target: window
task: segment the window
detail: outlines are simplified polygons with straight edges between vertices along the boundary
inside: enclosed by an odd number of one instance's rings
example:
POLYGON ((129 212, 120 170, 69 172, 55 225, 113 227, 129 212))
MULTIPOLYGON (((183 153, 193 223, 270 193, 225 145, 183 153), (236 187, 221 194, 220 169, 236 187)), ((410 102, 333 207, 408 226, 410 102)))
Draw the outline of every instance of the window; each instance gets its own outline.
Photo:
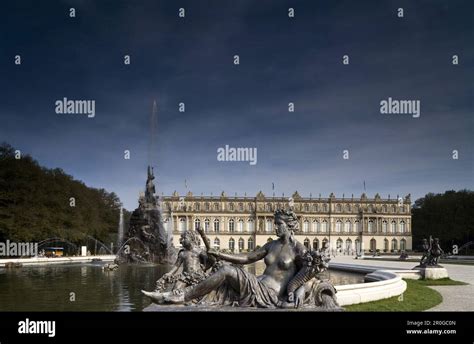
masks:
POLYGON ((309 205, 308 204, 304 204, 304 210, 305 212, 309 212, 309 205))
POLYGON ((219 232, 220 228, 220 224, 219 219, 215 219, 214 222, 214 230, 217 234, 219 232))
POLYGON ((195 211, 200 211, 200 204, 199 203, 195 203, 194 206, 195 211))
POLYGON ((205 232, 208 232, 210 228, 210 221, 209 219, 205 219, 205 232))
POLYGON ((242 238, 240 238, 238 242, 239 253, 240 251, 241 253, 244 249, 244 239, 242 238))
POLYGON ((229 204, 229 209, 230 211, 234 211, 234 204, 232 203, 229 204))
POLYGON ((318 207, 319 209, 318 204, 313 204, 313 210, 314 212, 318 212, 318 207))
POLYGON ((328 206, 329 205, 325 204, 323 206, 323 212, 327 212, 328 210, 328 206))
POLYGON ((235 240, 232 238, 230 238, 228 243, 228 247, 230 251, 234 252, 235 248, 235 240))
POLYGON ((348 253, 352 250, 352 241, 349 239, 347 239, 346 242, 346 246, 345 248, 348 253))
POLYGON ((194 228, 195 230, 199 229, 199 228, 201 224, 201 223, 200 219, 195 219, 194 224, 195 225, 194 228))
POLYGON ((352 232, 351 231, 351 223, 348 219, 345 223, 345 226, 344 231, 348 233, 352 232))
POLYGON ((234 232, 234 219, 230 219, 229 222, 229 232, 234 232))
POLYGON ((244 230, 244 221, 241 219, 239 219, 238 222, 238 226, 237 228, 238 232, 242 233, 244 230))
POLYGON ((254 205, 252 203, 248 203, 248 210, 250 211, 254 211, 254 205))
POLYGON ((354 225, 356 232, 360 232, 361 230, 361 224, 359 220, 356 220, 354 223, 354 225))
POLYGON ((394 251, 395 251, 399 248, 397 248, 398 244, 397 246, 397 241, 396 239, 392 239, 392 245, 391 249, 394 251))
POLYGON ((368 212, 373 212, 373 206, 372 205, 368 205, 368 209, 367 207, 368 212))
POLYGON ((351 205, 349 204, 346 205, 346 210, 347 212, 351 212, 351 205))
POLYGON ((247 228, 250 233, 253 233, 254 231, 254 223, 253 219, 248 219, 247 224, 248 227, 247 228))
POLYGON ((308 231, 309 233, 309 224, 308 220, 305 220, 303 224, 303 232, 307 233, 308 231))
POLYGON ((384 239, 384 251, 387 252, 388 252, 389 248, 389 241, 388 239, 384 239))
POLYGON ((396 233, 397 226, 396 221, 392 221, 391 224, 391 233, 396 233))
POLYGON ((336 223, 336 227, 335 230, 338 234, 339 233, 342 231, 342 223, 339 219, 336 223))
POLYGON ((403 233, 405 232, 405 223, 406 222, 402 221, 400 223, 400 232, 403 233))
POLYGON ((220 249, 220 240, 219 238, 215 238, 214 241, 214 248, 216 249, 220 249))
POLYGON ((304 246, 307 248, 305 249, 310 249, 310 241, 307 237, 304 241, 304 246))
MULTIPOLYGON (((383 233, 387 233, 388 229, 388 225, 387 221, 384 220, 382 223, 382 231, 383 233)), ((388 247, 387 248, 388 250, 388 247)))
POLYGON ((373 220, 369 220, 368 223, 368 232, 370 233, 374 233, 374 224, 373 220))
POLYGON ((244 209, 243 203, 239 203, 239 211, 243 211, 244 209))
POLYGON ((272 221, 271 219, 267 219, 266 222, 266 226, 265 228, 266 232, 271 232, 272 230, 272 221))
POLYGON ((317 232, 319 230, 318 225, 319 224, 315 219, 312 223, 312 232, 317 232))
POLYGON ((383 205, 382 210, 384 213, 387 213, 387 205, 383 205))
POLYGON ((248 241, 248 249, 249 251, 254 250, 255 246, 254 248, 254 242, 253 238, 249 238, 248 241))
POLYGON ((219 211, 220 207, 219 209, 219 203, 214 203, 214 209, 215 211, 219 211))
POLYGON ((336 206, 336 210, 337 212, 341 212, 342 211, 342 207, 341 204, 337 204, 336 206))
POLYGON ((376 241, 375 239, 371 239, 370 242, 370 250, 373 252, 377 251, 376 250, 376 241))
POLYGON ((326 233, 328 228, 328 225, 326 220, 325 219, 322 223, 321 230, 321 232, 326 233))
POLYGON ((206 211, 210 211, 210 204, 208 203, 205 204, 205 209, 206 211))
POLYGON ((271 204, 269 203, 268 202, 265 206, 265 211, 270 212, 271 212, 271 204))
POLYGON ((319 241, 318 239, 314 239, 313 242, 313 250, 318 250, 319 248, 319 241))
POLYGON ((339 238, 336 242, 336 246, 337 252, 341 252, 342 251, 342 247, 343 243, 342 239, 339 238))
POLYGON ((394 213, 396 213, 396 207, 394 204, 391 208, 391 211, 394 213))
POLYGON ((406 240, 404 239, 403 238, 400 242, 400 249, 401 251, 405 251, 406 249, 406 240))
POLYGON ((180 228, 179 226, 180 230, 181 233, 186 231, 186 219, 184 218, 180 218, 179 222, 180 228))

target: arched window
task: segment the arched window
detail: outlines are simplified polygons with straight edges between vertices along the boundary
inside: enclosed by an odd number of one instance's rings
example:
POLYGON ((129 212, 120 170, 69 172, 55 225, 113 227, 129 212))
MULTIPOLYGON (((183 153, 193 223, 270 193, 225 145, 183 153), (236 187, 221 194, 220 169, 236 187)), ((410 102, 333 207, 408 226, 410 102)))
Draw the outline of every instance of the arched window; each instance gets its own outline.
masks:
POLYGON ((388 225, 387 221, 384 220, 382 223, 382 231, 383 233, 387 233, 388 231, 388 225))
POLYGON ((347 212, 351 212, 351 205, 349 204, 346 205, 346 210, 347 212))
POLYGON ((336 246, 337 252, 341 252, 342 250, 343 243, 342 239, 339 238, 336 242, 336 246))
POLYGON ((229 204, 229 209, 230 211, 234 211, 234 204, 232 203, 229 204))
POLYGON ((326 246, 327 248, 328 243, 328 239, 326 238, 325 237, 322 241, 322 247, 326 246))
POLYGON ((355 249, 358 254, 361 253, 362 248, 360 242, 360 240, 359 239, 355 239, 355 249))
POLYGON ((244 209, 243 203, 239 203, 239 211, 243 211, 244 209))
POLYGON ((208 232, 210 228, 210 221, 209 219, 205 219, 204 224, 205 222, 205 232, 208 232))
POLYGON ((308 249, 310 249, 310 241, 307 237, 304 241, 304 246, 308 249))
POLYGON ((228 243, 228 247, 230 251, 234 252, 235 248, 235 240, 232 238, 230 238, 228 243))
POLYGON ((376 241, 375 239, 371 239, 370 242, 370 250, 373 252, 377 251, 376 250, 376 241))
POLYGON ((186 231, 186 219, 184 218, 180 218, 179 222, 180 228, 179 226, 180 230, 181 233, 186 231))
POLYGON ((391 224, 391 233, 396 233, 397 226, 396 221, 392 221, 391 224))
POLYGON ((210 204, 208 203, 205 204, 205 209, 206 211, 210 211, 210 204))
POLYGON ((272 221, 271 219, 267 219, 266 221, 266 225, 265 228, 266 232, 271 232, 272 230, 272 221))
POLYGON ((254 231, 254 223, 253 219, 248 219, 247 224, 247 228, 249 233, 253 233, 254 231))
POLYGON ((255 246, 254 248, 254 242, 253 238, 250 237, 248 240, 248 250, 250 251, 254 250, 255 246))
POLYGON ((217 234, 220 230, 220 223, 219 219, 215 219, 214 222, 214 230, 217 234))
POLYGON ((328 229, 328 225, 326 220, 325 219, 322 223, 321 230, 321 232, 326 233, 328 229))
POLYGON ((400 231, 401 233, 405 233, 405 223, 406 222, 402 221, 400 223, 400 231))
POLYGON ((313 210, 314 212, 318 212, 319 209, 318 204, 313 204, 313 210))
POLYGON ((219 211, 220 207, 219 208, 219 203, 214 203, 214 209, 215 211, 219 211))
POLYGON ((327 212, 328 210, 328 206, 329 205, 325 204, 323 206, 323 212, 327 212))
POLYGON ((374 224, 373 220, 369 220, 368 223, 368 232, 370 233, 374 233, 374 224))
POLYGON ((195 203, 194 206, 195 211, 200 211, 200 204, 199 203, 195 203))
POLYGON ((319 248, 319 240, 315 238, 313 241, 313 250, 318 250, 319 248))
POLYGON ((239 253, 240 251, 241 253, 244 249, 244 239, 242 238, 240 238, 238 242, 239 253))
POLYGON ((201 223, 200 219, 195 219, 194 224, 194 229, 196 230, 200 227, 201 223))
POLYGON ((234 219, 230 219, 229 222, 229 232, 234 232, 234 219))
POLYGON ((356 231, 356 232, 360 232, 361 230, 361 224, 359 220, 356 220, 354 223, 354 227, 356 231))
POLYGON ((397 251, 398 247, 398 244, 396 239, 394 239, 396 238, 392 239, 392 245, 391 249, 394 251, 397 251))
POLYGON ((307 220, 305 220, 303 224, 303 232, 305 233, 309 232, 309 221, 307 220))
POLYGON ((237 228, 238 232, 242 233, 244 230, 244 221, 241 219, 238 220, 238 224, 237 228))
POLYGON ((304 204, 304 210, 305 212, 309 212, 309 205, 308 204, 304 204))
POLYGON ((401 251, 405 251, 406 249, 406 241, 405 239, 401 239, 400 244, 400 249, 401 251))
POLYGON ((341 204, 337 204, 336 206, 336 210, 337 212, 341 212, 342 211, 342 207, 341 204))
POLYGON ((350 253, 352 249, 352 243, 351 239, 347 239, 346 241, 346 245, 345 250, 346 248, 347 253, 350 253))
POLYGON ((387 252, 389 251, 389 241, 388 239, 384 239, 384 251, 387 252))
POLYGON ((319 234, 320 230, 320 225, 319 221, 314 221, 313 224, 313 230, 314 232, 318 232, 319 234))
POLYGON ((336 225, 336 229, 335 227, 336 233, 340 233, 342 230, 342 222, 339 220, 337 220, 336 225))
POLYGON ((220 239, 216 237, 214 240, 214 248, 216 249, 220 249, 220 239))
POLYGON ((392 205, 391 209, 392 213, 396 213, 396 206, 394 205, 392 205))
POLYGON ((345 222, 345 226, 344 230, 346 233, 350 233, 351 231, 351 224, 350 220, 348 220, 345 222))

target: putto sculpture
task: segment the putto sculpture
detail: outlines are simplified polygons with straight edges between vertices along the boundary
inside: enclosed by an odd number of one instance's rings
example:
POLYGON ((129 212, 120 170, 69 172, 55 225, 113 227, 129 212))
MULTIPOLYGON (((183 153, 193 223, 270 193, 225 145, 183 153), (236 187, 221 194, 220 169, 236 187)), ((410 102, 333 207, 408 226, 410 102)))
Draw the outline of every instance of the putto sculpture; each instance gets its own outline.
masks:
POLYGON ((311 308, 315 310, 340 310, 336 298, 336 290, 329 281, 319 279, 318 275, 327 269, 329 260, 324 251, 310 251, 294 238, 293 232, 298 228, 298 219, 293 211, 277 210, 274 215, 275 223, 275 231, 278 238, 249 253, 236 255, 221 252, 210 247, 210 243, 204 232, 200 228, 199 231, 206 247, 206 251, 195 248, 195 234, 182 234, 183 248, 178 255, 178 259, 173 270, 158 281, 156 290, 152 292, 141 291, 159 305, 180 304, 191 306, 228 306, 270 308, 311 308), (262 276, 256 276, 242 266, 253 263, 263 259, 266 267, 262 276), (184 271, 177 275, 177 269, 182 265, 184 271), (189 279, 188 275, 197 277, 189 279))

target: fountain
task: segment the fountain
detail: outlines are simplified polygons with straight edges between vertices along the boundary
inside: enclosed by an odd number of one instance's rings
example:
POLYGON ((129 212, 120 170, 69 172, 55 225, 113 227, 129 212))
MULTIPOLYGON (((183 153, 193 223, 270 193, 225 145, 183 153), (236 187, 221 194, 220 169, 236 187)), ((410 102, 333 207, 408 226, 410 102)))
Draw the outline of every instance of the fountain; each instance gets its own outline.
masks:
POLYGON ((170 233, 166 230, 162 220, 162 214, 160 206, 159 197, 155 195, 154 174, 152 166, 148 166, 148 171, 145 192, 139 195, 139 207, 133 211, 130 220, 128 231, 119 245, 120 247, 117 253, 116 263, 167 263, 175 258, 175 251, 170 239, 170 233))

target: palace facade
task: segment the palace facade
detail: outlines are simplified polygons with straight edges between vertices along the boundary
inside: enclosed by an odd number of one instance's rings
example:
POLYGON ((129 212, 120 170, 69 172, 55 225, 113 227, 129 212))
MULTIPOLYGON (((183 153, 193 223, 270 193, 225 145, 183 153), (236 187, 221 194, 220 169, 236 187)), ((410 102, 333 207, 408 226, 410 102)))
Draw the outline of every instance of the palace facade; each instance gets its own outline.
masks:
POLYGON ((174 246, 179 246, 180 233, 190 228, 203 227, 214 248, 226 249, 236 252, 250 251, 276 238, 274 231, 273 215, 275 210, 292 208, 297 214, 299 221, 299 227, 295 234, 296 239, 308 247, 319 249, 324 241, 328 242, 330 248, 341 254, 355 254, 361 250, 367 253, 371 251, 390 252, 408 251, 412 249, 411 216, 411 203, 410 196, 382 199, 378 193, 373 198, 369 198, 363 193, 360 198, 336 198, 333 193, 327 198, 303 198, 296 192, 290 197, 267 197, 261 191, 254 197, 227 196, 224 192, 219 196, 195 196, 190 192, 180 197, 176 191, 172 196, 161 196, 165 226, 173 235, 174 246))

